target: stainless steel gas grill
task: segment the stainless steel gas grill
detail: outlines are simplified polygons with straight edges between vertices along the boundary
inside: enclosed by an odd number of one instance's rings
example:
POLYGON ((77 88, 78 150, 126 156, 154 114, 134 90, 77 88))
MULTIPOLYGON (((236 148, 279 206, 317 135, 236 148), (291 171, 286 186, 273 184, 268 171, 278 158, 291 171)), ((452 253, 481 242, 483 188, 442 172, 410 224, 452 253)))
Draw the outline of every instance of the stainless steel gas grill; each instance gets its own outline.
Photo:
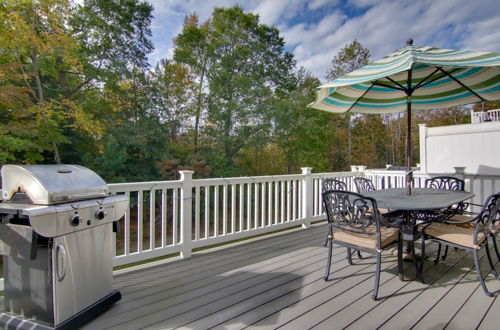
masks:
POLYGON ((0 324, 7 328, 22 329, 74 329, 87 322, 121 299, 120 292, 112 290, 113 242, 113 226, 125 213, 129 205, 127 196, 108 196, 107 184, 93 171, 78 165, 4 165, 1 170, 2 180, 2 201, 0 205, 0 254, 4 254, 4 290, 5 312, 0 314, 0 324))

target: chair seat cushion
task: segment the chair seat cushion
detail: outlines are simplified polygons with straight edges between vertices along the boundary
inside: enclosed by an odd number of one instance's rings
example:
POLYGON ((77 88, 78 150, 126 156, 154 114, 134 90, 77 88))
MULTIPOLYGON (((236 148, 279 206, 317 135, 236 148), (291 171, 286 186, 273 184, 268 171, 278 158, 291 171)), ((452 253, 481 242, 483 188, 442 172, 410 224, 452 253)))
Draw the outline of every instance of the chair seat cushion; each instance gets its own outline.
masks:
POLYGON ((424 228, 425 234, 426 234, 441 240, 466 247, 471 248, 479 249, 481 244, 485 241, 486 236, 483 232, 479 232, 478 235, 477 244, 473 244, 474 234, 474 228, 469 228, 453 225, 442 223, 433 223, 424 228))
MULTIPOLYGON (((333 240, 346 243, 357 246, 363 247, 368 249, 377 251, 377 242, 376 235, 365 234, 348 232, 348 231, 339 230, 333 233, 333 240)), ((399 230, 396 228, 381 228, 381 247, 383 248, 395 241, 397 239, 399 230)), ((371 226, 364 229, 368 232, 375 232, 375 226, 371 226)))

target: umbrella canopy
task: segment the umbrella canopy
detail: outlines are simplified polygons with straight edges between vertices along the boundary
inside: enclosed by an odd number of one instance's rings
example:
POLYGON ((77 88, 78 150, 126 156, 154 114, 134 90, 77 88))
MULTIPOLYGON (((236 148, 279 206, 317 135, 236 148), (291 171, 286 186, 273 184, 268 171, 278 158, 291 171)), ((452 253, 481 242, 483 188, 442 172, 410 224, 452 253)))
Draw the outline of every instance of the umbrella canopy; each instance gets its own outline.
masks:
POLYGON ((316 101, 309 106, 321 110, 338 113, 352 112, 359 113, 393 113, 407 111, 408 96, 411 96, 412 109, 419 110, 433 109, 473 103, 483 101, 500 99, 500 53, 491 53, 479 51, 463 51, 443 49, 432 47, 419 47, 409 46, 337 79, 323 85, 318 88, 316 101))
POLYGON ((317 88, 317 99, 308 106, 317 109, 337 113, 344 113, 348 112, 373 114, 407 112, 407 139, 406 143, 408 172, 407 179, 408 193, 411 194, 411 164, 412 160, 410 144, 411 138, 411 108, 419 110, 434 109, 500 99, 500 53, 492 53, 477 51, 438 49, 434 47, 418 47, 412 46, 413 40, 409 39, 406 47, 350 73, 317 88))

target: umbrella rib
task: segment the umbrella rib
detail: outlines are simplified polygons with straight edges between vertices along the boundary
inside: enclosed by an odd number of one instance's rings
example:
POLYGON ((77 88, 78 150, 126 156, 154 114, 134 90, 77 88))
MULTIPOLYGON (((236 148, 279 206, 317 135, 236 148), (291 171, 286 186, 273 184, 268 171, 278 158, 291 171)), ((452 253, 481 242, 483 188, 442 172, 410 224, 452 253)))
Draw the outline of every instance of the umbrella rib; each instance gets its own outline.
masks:
POLYGON ((365 92, 352 104, 346 112, 346 113, 350 112, 353 107, 356 106, 357 103, 369 92, 374 85, 376 83, 372 83, 365 92))
MULTIPOLYGON (((442 74, 444 75, 435 78, 431 80, 424 83, 425 80, 434 74, 438 71, 439 71, 439 68, 432 73, 432 74, 428 76, 413 88, 414 90, 421 87, 425 86, 442 78, 446 76, 446 75, 442 74)), ((449 72, 450 74, 455 72, 460 69, 458 68, 455 69, 449 72)))
POLYGON ((375 85, 385 87, 390 89, 399 90, 406 92, 407 91, 403 88, 393 86, 389 85, 387 85, 383 83, 376 81, 372 83, 374 84, 372 85, 375 85))
POLYGON ((428 82, 426 82, 427 79, 431 77, 437 72, 440 70, 436 68, 436 69, 422 80, 414 87, 413 86, 413 90, 415 90, 422 86, 432 82, 442 77, 443 76, 435 78, 433 78, 435 79, 428 82))
POLYGON ((402 85, 396 81, 389 77, 384 77, 395 84, 400 87, 400 89, 406 93, 407 93, 408 89, 406 88, 402 85))
POLYGON ((464 84, 449 73, 444 70, 440 67, 438 67, 439 70, 447 76, 454 80, 456 82, 460 85, 466 89, 481 100, 482 101, 486 101, 486 100, 468 87, 464 84))

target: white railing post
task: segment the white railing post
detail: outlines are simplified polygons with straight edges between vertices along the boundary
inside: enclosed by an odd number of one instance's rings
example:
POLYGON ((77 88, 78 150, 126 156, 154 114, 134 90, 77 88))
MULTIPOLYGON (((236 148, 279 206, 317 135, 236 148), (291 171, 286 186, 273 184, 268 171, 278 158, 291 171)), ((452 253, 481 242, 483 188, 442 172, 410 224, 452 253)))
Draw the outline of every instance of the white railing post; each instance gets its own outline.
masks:
POLYGON ((420 166, 419 171, 422 173, 427 173, 427 141, 428 129, 425 123, 423 124, 419 124, 419 137, 420 159, 420 166))
POLYGON ((193 171, 180 171, 182 186, 181 191, 180 218, 181 251, 180 252, 182 258, 187 258, 191 256, 192 248, 192 191, 193 183, 192 179, 193 171))
POLYGON ((312 211, 314 199, 313 201, 313 182, 311 176, 312 168, 308 167, 301 168, 304 176, 303 181, 303 185, 302 194, 303 192, 302 201, 302 217, 304 221, 302 225, 303 228, 309 228, 311 224, 312 211))

